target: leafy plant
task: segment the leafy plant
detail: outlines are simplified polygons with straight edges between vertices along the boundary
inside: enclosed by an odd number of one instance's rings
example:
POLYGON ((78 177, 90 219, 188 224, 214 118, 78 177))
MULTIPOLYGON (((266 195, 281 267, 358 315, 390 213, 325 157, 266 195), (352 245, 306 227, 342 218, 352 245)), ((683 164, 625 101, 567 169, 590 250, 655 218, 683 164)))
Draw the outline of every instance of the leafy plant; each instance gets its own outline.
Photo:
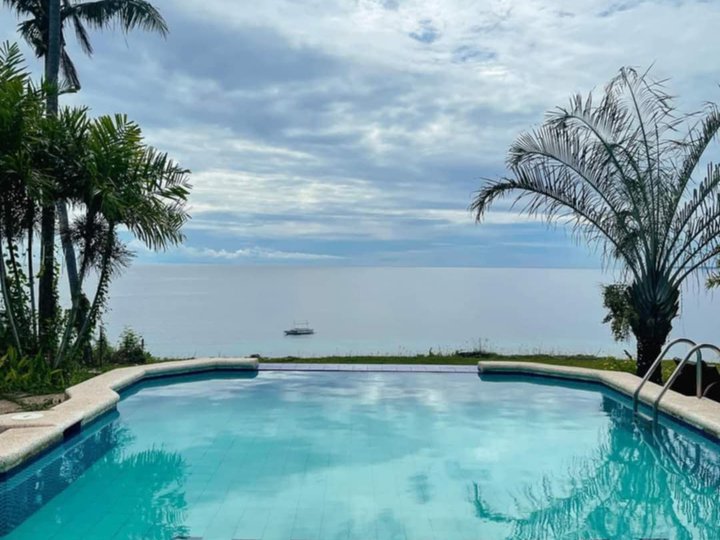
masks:
POLYGON ((605 285, 602 291, 604 307, 609 311, 602 322, 605 324, 610 324, 613 337, 616 341, 624 341, 628 339, 631 333, 633 319, 637 316, 631 304, 629 294, 629 287, 624 283, 605 285))
POLYGON ((12 346, 0 359, 0 392, 28 392, 39 393, 56 391, 64 389, 66 380, 65 373, 59 369, 52 369, 41 355, 21 357, 12 346))
POLYGON ((117 348, 109 354, 109 358, 110 362, 116 364, 141 364, 152 360, 152 356, 145 351, 144 340, 138 333, 129 328, 125 328, 120 336, 117 348))

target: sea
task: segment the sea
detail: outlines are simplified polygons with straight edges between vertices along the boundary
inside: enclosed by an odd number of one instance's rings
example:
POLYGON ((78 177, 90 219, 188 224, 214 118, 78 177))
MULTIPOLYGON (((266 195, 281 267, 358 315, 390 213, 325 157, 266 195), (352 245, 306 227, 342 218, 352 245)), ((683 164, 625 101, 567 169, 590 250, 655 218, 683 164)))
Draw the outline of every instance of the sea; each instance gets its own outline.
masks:
MULTIPOLYGON (((150 353, 162 357, 242 356, 256 354, 264 357, 346 355, 401 355, 451 353, 458 350, 482 350, 506 353, 563 353, 624 356, 626 350, 634 354, 633 342, 614 342, 608 325, 601 323, 605 314, 601 297, 601 284, 614 282, 614 275, 590 269, 476 268, 273 267, 177 264, 173 265, 134 265, 112 283, 108 310, 103 320, 108 337, 114 341, 126 327, 141 334, 150 353), (313 336, 288 337, 283 331, 305 321, 316 332, 313 336)), ((683 291, 680 317, 674 321, 673 336, 720 343, 720 294, 705 290, 701 281, 694 281, 683 291)))

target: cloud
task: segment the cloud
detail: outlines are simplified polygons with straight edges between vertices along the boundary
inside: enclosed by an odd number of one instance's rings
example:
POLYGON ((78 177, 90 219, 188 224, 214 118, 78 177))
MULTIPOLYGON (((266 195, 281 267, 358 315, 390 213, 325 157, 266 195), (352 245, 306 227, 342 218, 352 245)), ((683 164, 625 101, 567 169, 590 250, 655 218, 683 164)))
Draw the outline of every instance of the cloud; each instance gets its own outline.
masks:
POLYGON ((265 260, 302 261, 334 260, 343 258, 338 256, 321 254, 277 251, 257 247, 238 249, 230 251, 224 249, 218 250, 207 248, 197 248, 187 247, 179 251, 193 258, 232 261, 248 259, 265 260))
MULTIPOLYGON (((218 261, 222 262, 245 261, 261 262, 286 261, 332 261, 341 260, 342 257, 327 254, 283 251, 254 246, 235 249, 216 249, 204 247, 196 247, 184 245, 173 250, 173 257, 185 262, 208 261, 218 261)), ((133 239, 128 241, 128 246, 134 253, 149 256, 154 254, 140 241, 133 239)))
MULTIPOLYGON (((684 110, 696 110, 705 100, 717 100, 715 56, 720 46, 720 3, 697 0, 523 0, 269 0, 241 5, 235 0, 154 0, 172 28, 167 40, 141 32, 92 34, 96 52, 92 60, 86 59, 68 35, 84 86, 79 95, 64 97, 66 103, 88 104, 96 114, 124 111, 143 125, 147 140, 193 170, 192 219, 187 228, 188 245, 195 253, 170 252, 159 259, 250 260, 243 250, 331 256, 346 264, 511 264, 554 265, 576 252, 571 264, 598 264, 593 254, 569 241, 564 231, 547 231, 544 224, 516 213, 507 202, 498 204, 477 227, 466 207, 484 179, 504 175, 506 149, 519 132, 541 122, 545 110, 565 103, 570 94, 598 89, 623 65, 647 66, 654 63, 657 77, 673 76, 669 85, 684 110), (527 244, 566 246, 539 252, 527 244)), ((11 36, 15 29, 10 17, 1 17, 0 30, 11 36)))

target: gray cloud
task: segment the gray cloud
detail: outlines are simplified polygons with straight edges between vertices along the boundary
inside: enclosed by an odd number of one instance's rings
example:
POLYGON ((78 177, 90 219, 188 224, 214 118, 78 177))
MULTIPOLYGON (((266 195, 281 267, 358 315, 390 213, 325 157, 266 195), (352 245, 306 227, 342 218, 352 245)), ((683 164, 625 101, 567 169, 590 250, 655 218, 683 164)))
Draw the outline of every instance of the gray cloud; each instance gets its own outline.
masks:
MULTIPOLYGON (((89 61, 72 45, 84 85, 81 94, 66 98, 66 103, 89 104, 96 114, 123 111, 143 124, 148 140, 194 170, 192 208, 195 219, 188 227, 189 245, 184 251, 166 255, 167 260, 216 259, 247 260, 266 253, 308 253, 317 260, 340 263, 447 264, 542 264, 557 265, 562 258, 575 265, 596 264, 598 259, 573 245, 563 232, 550 232, 501 206, 493 222, 476 228, 466 206, 483 179, 503 174, 505 149, 519 131, 541 121, 544 110, 564 103, 570 93, 598 88, 622 65, 655 65, 657 77, 673 76, 671 87, 681 95, 683 108, 695 109, 704 101, 717 99, 715 57, 720 41, 715 29, 720 19, 720 4, 695 1, 650 0, 609 3, 603 0, 441 0, 270 0, 238 6, 237 0, 155 0, 172 29, 166 42, 154 35, 93 34, 96 56, 89 61), (567 246, 551 250, 534 250, 530 244, 567 246)), ((13 38, 14 23, 1 17, 0 31, 13 38)))

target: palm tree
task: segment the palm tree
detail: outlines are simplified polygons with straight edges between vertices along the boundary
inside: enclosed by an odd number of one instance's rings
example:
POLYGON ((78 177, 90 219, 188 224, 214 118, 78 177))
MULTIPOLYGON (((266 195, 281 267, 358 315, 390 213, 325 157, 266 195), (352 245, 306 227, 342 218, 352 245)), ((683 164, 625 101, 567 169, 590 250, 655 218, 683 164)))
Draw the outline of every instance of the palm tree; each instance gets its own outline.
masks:
POLYGON ((599 101, 577 95, 572 98, 569 106, 551 111, 540 127, 520 135, 510 148, 507 162, 511 176, 485 183, 476 195, 471 207, 479 222, 497 199, 516 192, 515 203, 525 202, 523 212, 545 218, 549 222, 570 223, 575 233, 601 249, 606 262, 613 262, 626 272, 625 298, 631 311, 630 327, 637 341, 637 374, 644 375, 660 352, 678 313, 680 288, 683 282, 715 256, 720 248, 720 167, 709 165, 703 180, 697 181, 697 170, 703 155, 720 128, 720 113, 715 105, 707 105, 703 112, 693 115, 678 115, 672 99, 666 92, 662 83, 630 68, 622 68, 606 87, 599 101))
MULTIPOLYGON (((67 51, 64 31, 67 24, 72 26, 82 50, 90 57, 93 53, 93 48, 89 38, 88 27, 101 30, 119 26, 125 33, 137 28, 160 33, 164 37, 169 30, 164 18, 152 4, 143 0, 100 0, 92 1, 66 0, 1 0, 21 17, 25 19, 18 26, 18 31, 32 48, 38 58, 44 58, 48 63, 54 56, 48 53, 52 42, 48 34, 48 24, 53 14, 53 6, 59 7, 58 15, 60 22, 60 43, 59 54, 56 58, 68 85, 76 91, 81 86, 76 68, 67 51)), ((51 74, 46 73, 46 79, 52 83, 51 74)))
POLYGON ((75 295, 54 365, 60 366, 69 351, 72 357, 84 345, 105 301, 110 279, 130 262, 131 254, 119 237, 118 229, 122 228, 153 250, 164 249, 183 240, 181 229, 188 217, 185 205, 189 192, 188 171, 171 160, 168 156, 145 144, 140 127, 123 115, 101 117, 93 121, 88 120, 84 109, 63 110, 55 120, 60 127, 57 132, 65 135, 53 153, 65 156, 58 168, 72 171, 66 182, 62 197, 83 211, 70 229, 70 238, 80 249, 79 287, 81 291, 87 275, 94 269, 99 276, 92 300, 83 306, 83 295, 75 295), (73 328, 75 332, 74 344, 70 344, 73 328))
POLYGON ((22 271, 22 263, 18 261, 17 244, 24 236, 26 230, 31 238, 34 227, 35 200, 41 193, 39 177, 33 172, 32 167, 35 140, 43 118, 43 102, 46 96, 42 89, 33 87, 18 46, 3 43, 0 47, 0 292, 3 308, 0 318, 0 334, 12 335, 12 344, 21 355, 30 335, 34 333, 35 319, 33 306, 30 316, 25 308, 27 303, 18 301, 25 293, 22 289, 26 281, 29 286, 29 295, 33 294, 32 277, 28 282, 22 271), (9 267, 6 272, 6 259, 9 267))
POLYGON ((91 119, 86 108, 63 108, 55 115, 46 114, 46 94, 55 90, 46 86, 34 87, 17 45, 0 45, 0 350, 12 347, 22 356, 42 353, 54 367, 60 367, 69 355, 75 359, 81 347, 85 347, 105 305, 108 287, 112 278, 129 263, 132 255, 123 240, 133 236, 152 250, 164 249, 183 240, 182 227, 188 217, 185 206, 189 190, 188 171, 145 143, 139 126, 123 115, 91 119), (67 317, 58 318, 46 326, 46 336, 36 330, 33 272, 33 238, 37 231, 37 215, 48 201, 74 207, 76 216, 67 236, 79 252, 79 294, 72 295, 72 304, 67 317), (82 294, 86 276, 94 272, 98 275, 97 286, 89 297, 82 294), (21 260, 22 247, 28 260, 21 260))
MULTIPOLYGON (((19 32, 33 49, 37 57, 45 59, 45 81, 55 88, 59 89, 59 74, 60 68, 70 89, 78 90, 80 86, 77 70, 65 47, 66 43, 64 32, 66 22, 72 26, 83 51, 91 57, 93 50, 86 27, 104 29, 120 26, 125 33, 136 28, 159 32, 164 37, 168 31, 167 25, 160 13, 152 4, 143 0, 99 0, 82 2, 77 0, 1 0, 21 17, 25 19, 18 26, 19 32)), ((54 245, 56 210, 71 294, 73 298, 81 293, 75 252, 70 237, 68 211, 64 203, 47 204, 42 208, 41 225, 41 264, 39 290, 39 312, 41 335, 47 334, 49 322, 55 320, 57 307, 54 296, 54 245)), ((51 116, 58 113, 58 92, 49 92, 46 109, 51 116)))

